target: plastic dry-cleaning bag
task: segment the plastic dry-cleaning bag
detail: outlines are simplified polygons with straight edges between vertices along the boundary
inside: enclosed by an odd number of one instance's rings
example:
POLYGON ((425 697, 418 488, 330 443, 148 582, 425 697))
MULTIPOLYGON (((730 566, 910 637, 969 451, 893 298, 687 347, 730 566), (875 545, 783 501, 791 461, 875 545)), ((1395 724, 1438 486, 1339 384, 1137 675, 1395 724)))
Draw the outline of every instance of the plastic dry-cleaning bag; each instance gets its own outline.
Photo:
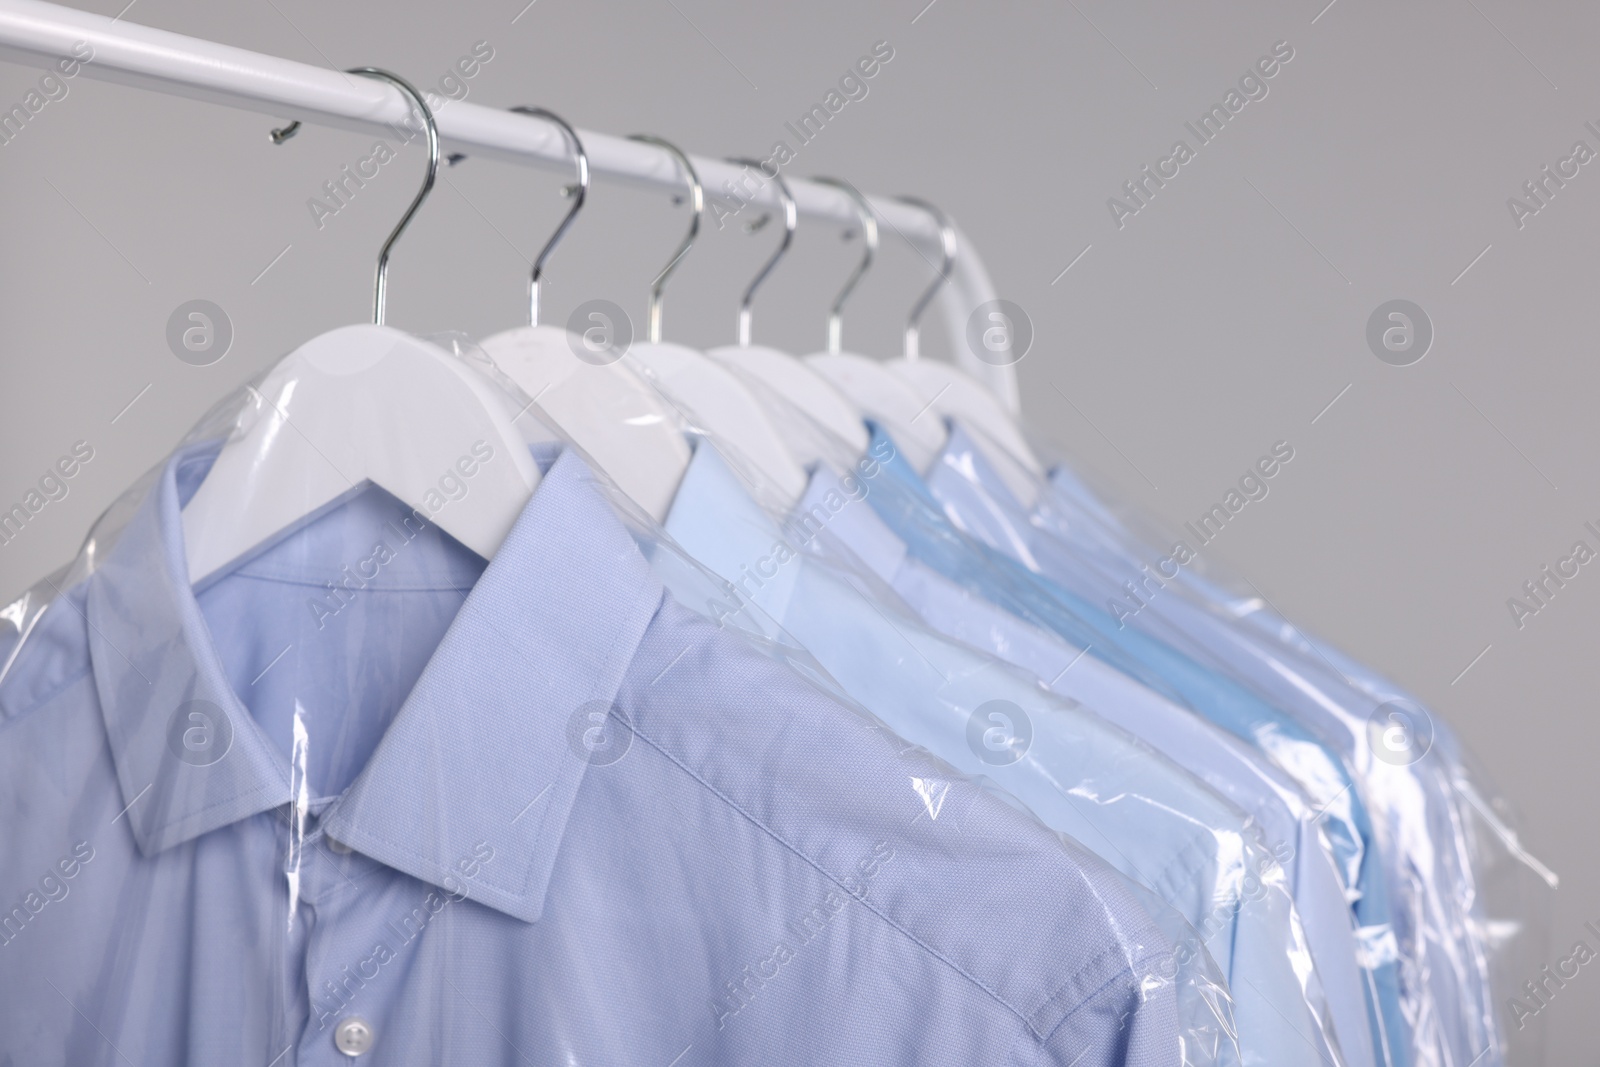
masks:
MULTIPOLYGON (((280 450, 312 448, 337 470, 349 457, 296 420, 312 384, 271 372, 218 407, 98 522, 75 562, 6 609, 0 695, 0 1053, 18 1062, 331 1063, 371 1052, 381 1062, 981 1062, 1016 1054, 1047 1063, 1236 1063, 1227 998, 1199 953, 1176 965, 1182 931, 1102 862, 842 700, 827 677, 775 631, 707 621, 665 588, 652 562, 677 549, 626 513, 574 450, 465 437, 408 501, 363 479, 192 583, 184 511, 233 444, 250 442, 229 496, 251 505, 260 491, 312 499, 327 475, 273 463, 280 450), (480 508, 503 463, 521 469, 524 454, 539 483, 488 560, 445 532, 453 517, 480 508)), ((424 406, 374 421, 392 436, 360 445, 404 459, 431 415, 424 406)), ((502 418, 526 404, 507 394, 502 418)))

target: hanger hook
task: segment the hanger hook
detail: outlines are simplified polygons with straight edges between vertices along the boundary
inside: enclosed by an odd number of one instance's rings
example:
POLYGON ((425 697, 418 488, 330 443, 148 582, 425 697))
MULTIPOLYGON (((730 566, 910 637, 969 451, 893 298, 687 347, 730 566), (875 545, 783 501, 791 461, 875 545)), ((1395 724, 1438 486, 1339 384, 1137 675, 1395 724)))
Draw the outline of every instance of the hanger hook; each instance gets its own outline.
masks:
POLYGON ((577 170, 577 183, 572 206, 533 262, 529 285, 529 324, 534 327, 539 324, 541 282, 544 263, 563 238, 577 215, 584 205, 589 187, 589 165, 586 151, 575 129, 561 117, 543 107, 513 106, 510 111, 543 119, 559 127, 573 148, 577 170))
POLYGON ((766 175, 762 162, 750 158, 732 157, 729 162, 745 167, 755 167, 763 176, 776 183, 784 214, 785 232, 781 243, 750 283, 741 300, 738 318, 738 343, 740 347, 749 347, 751 340, 752 315, 751 306, 754 294, 790 248, 797 226, 797 210, 796 203, 784 179, 776 167, 773 176, 766 175))
POLYGON ((937 276, 921 295, 911 309, 905 329, 904 337, 903 358, 909 362, 919 358, 920 317, 941 287, 947 282, 957 255, 957 240, 955 228, 945 213, 933 204, 912 196, 899 196, 894 199, 922 210, 935 220, 939 230, 942 254, 937 276))
POLYGON ((662 148, 674 156, 679 166, 685 173, 691 197, 692 218, 686 235, 673 257, 651 283, 648 312, 648 338, 651 343, 659 343, 661 339, 662 295, 667 280, 692 247, 697 236, 704 208, 704 191, 699 177, 688 156, 675 145, 661 138, 647 134, 633 134, 629 139, 662 148))
MULTIPOLYGON (((351 68, 345 72, 386 80, 406 94, 423 117, 428 141, 429 163, 423 184, 410 205, 381 248, 375 274, 373 322, 379 326, 385 323, 388 260, 391 250, 433 188, 437 174, 439 159, 439 140, 436 122, 432 112, 417 89, 404 79, 384 69, 373 67, 351 68)), ((270 137, 274 144, 282 144, 298 132, 302 122, 295 120, 282 127, 271 130, 270 137)))
POLYGON ((842 179, 826 177, 816 177, 814 182, 838 188, 847 194, 855 204, 864 237, 864 252, 862 258, 838 294, 829 312, 827 350, 832 355, 841 351, 842 326, 842 307, 871 265, 878 246, 878 231, 877 222, 870 203, 852 184, 842 179))
POLYGON ((382 326, 385 322, 388 262, 391 250, 433 188, 439 166, 439 137, 435 118, 423 97, 411 83, 388 71, 374 67, 357 67, 346 72, 381 79, 394 85, 407 95, 421 114, 425 124, 428 147, 428 166, 424 181, 415 197, 381 248, 376 266, 374 293, 374 323, 382 326))

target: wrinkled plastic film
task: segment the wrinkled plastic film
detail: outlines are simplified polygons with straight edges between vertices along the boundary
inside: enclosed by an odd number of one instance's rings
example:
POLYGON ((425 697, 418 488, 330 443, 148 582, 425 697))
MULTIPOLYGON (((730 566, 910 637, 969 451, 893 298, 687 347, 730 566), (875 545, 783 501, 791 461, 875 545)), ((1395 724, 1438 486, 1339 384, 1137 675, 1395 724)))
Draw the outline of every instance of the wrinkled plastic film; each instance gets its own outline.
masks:
MULTIPOLYGON (((990 543, 1007 544, 1031 566, 1067 582, 1072 591, 1103 605, 1121 624, 1151 635, 1200 664, 1231 677, 1276 708, 1298 713, 1321 739, 1346 735, 1334 749, 1346 754, 1368 807, 1392 817, 1372 824, 1373 841, 1385 854, 1394 855, 1402 848, 1400 834, 1409 832, 1392 824, 1395 810, 1417 811, 1416 802, 1405 808, 1388 800, 1395 790, 1364 755, 1363 739, 1349 740, 1352 724, 1335 697, 1290 670, 1252 641, 1202 641, 1200 633, 1215 622, 1210 617, 1183 614, 1186 603, 1158 597, 1161 590, 1126 582, 1119 588, 1112 578, 1044 537, 991 498, 979 495, 978 500, 945 501, 954 515, 990 543), (979 515, 976 504, 989 504, 979 515)), ((1428 950, 1418 913, 1425 892, 1409 892, 1416 880, 1403 877, 1391 883, 1389 915, 1375 915, 1365 901, 1358 908, 1361 956, 1379 966, 1400 967, 1404 960, 1422 959, 1428 950)), ((1425 1035, 1420 1044, 1430 1045, 1440 1024, 1430 1016, 1430 1003, 1413 988, 1402 1006, 1411 1030, 1425 1035)), ((1279 761, 1286 766, 1303 768, 1321 753, 1318 744, 1278 741, 1279 761)), ((968 437, 964 453, 949 452, 935 481, 947 487, 950 470, 973 470, 983 462, 968 437)), ((1336 780, 1329 780, 1320 793, 1312 791, 1319 778, 1298 775, 1319 809, 1349 791, 1336 780)), ((1347 851, 1346 884, 1356 886, 1363 865, 1377 858, 1347 851)), ((1451 1033, 1471 1032, 1459 1019, 1447 1026, 1451 1033)), ((1433 827, 1446 841, 1454 835, 1447 824, 1433 827)))
MULTIPOLYGON (((967 492, 975 478, 952 484, 949 475, 960 468, 970 475, 983 460, 968 436, 963 458, 950 453, 935 478, 946 488, 946 506, 958 508, 969 527, 986 524, 985 539, 1000 537, 1028 545, 1030 566, 1066 581, 1083 596, 1104 597, 1107 609, 1122 624, 1156 636, 1196 661, 1234 678, 1274 706, 1297 715, 1350 761, 1351 769, 1360 776, 1357 788, 1376 815, 1370 830, 1376 854, 1363 862, 1389 858, 1383 872, 1389 880, 1390 905, 1385 914, 1374 914, 1369 904, 1374 882, 1362 882, 1363 898, 1357 901, 1361 954, 1378 975, 1386 968, 1398 985, 1393 1002, 1399 1013, 1375 1021, 1385 1034, 1392 1057, 1399 1034, 1406 1031, 1405 1050, 1420 1062, 1427 1062, 1443 1040, 1483 1049, 1487 1039, 1459 1009, 1471 995, 1460 981, 1461 966, 1443 970, 1458 979, 1439 993, 1422 980, 1424 974, 1440 975, 1441 967, 1413 964, 1429 956, 1423 913, 1432 882, 1396 865, 1395 857, 1426 851, 1427 834, 1400 836, 1392 824, 1397 805, 1373 794, 1394 792, 1373 771, 1359 745, 1336 739, 1349 728, 1333 699, 1321 696, 1322 691, 1284 677, 1280 666, 1249 643, 1204 642, 1199 635, 1212 620, 1181 615, 1182 601, 1158 598, 1159 589, 1125 583, 1125 592, 1113 592, 1105 578, 1098 589, 1094 577, 1074 559, 1064 558, 1053 541, 1037 537, 1026 519, 1010 519, 998 496, 967 492)), ((1447 825, 1441 841, 1452 837, 1447 825)))
MULTIPOLYGON (((725 503, 734 493, 706 497, 722 506, 703 509, 717 519, 700 522, 676 512, 667 525, 685 547, 774 607, 800 642, 808 646, 849 692, 899 733, 1010 791, 1050 826, 1074 836, 1135 881, 1158 888, 1194 925, 1227 971, 1245 980, 1231 983, 1245 1062, 1273 1062, 1267 1049, 1311 1051, 1339 1063, 1317 978, 1277 861, 1265 851, 1257 829, 1180 769, 1098 716, 1040 689, 1036 679, 928 631, 880 577, 829 534, 848 520, 840 509, 865 508, 863 490, 877 492, 877 472, 835 442, 832 452, 847 472, 820 510, 783 515, 743 514, 725 503), (992 702, 1007 719, 1025 716, 1033 732, 1026 755, 1000 768, 976 762, 961 728, 992 702), (779 572, 751 584, 752 569, 771 560, 767 548, 780 538, 786 549, 779 572), (724 524, 758 525, 765 519, 766 531, 735 550, 724 524), (1204 826, 1205 844, 1158 844, 1188 840, 1197 826, 1204 826), (862 651, 876 640, 884 647, 864 662, 862 651)), ((699 455, 679 500, 703 491, 695 482, 728 454, 722 446, 714 459, 699 455)), ((777 497, 765 487, 740 484, 748 508, 777 497)))
MULTIPOLYGON (((964 548, 947 529, 942 516, 934 515, 929 503, 918 498, 913 493, 902 492, 892 483, 873 486, 875 506, 883 506, 888 496, 888 506, 899 509, 901 518, 937 550, 953 556, 963 554, 964 548)), ((1012 579, 990 575, 988 590, 991 594, 997 586, 1005 591, 1006 606, 1018 615, 1045 624, 1033 611, 1042 604, 1026 582, 1018 583, 1012 579)), ((859 483, 862 476, 869 475, 872 464, 870 455, 864 465, 854 468, 845 464, 846 475, 839 485, 849 497, 852 481, 859 483)), ((1338 808, 1346 790, 1340 783, 1349 779, 1330 779, 1330 783, 1323 791, 1322 802, 1330 807, 1338 808)), ((1069 611, 1064 612, 1057 610, 1057 605, 1046 604, 1041 607, 1047 611, 1055 610, 1057 624, 1064 621, 1069 625, 1076 624, 1069 611)), ((959 616, 945 619, 945 623, 965 624, 977 605, 969 603, 959 616)), ((1133 664, 1126 667, 1133 673, 1157 686, 1162 684, 1159 678, 1153 678, 1147 673, 1140 673, 1140 665, 1133 664)), ((1263 739, 1269 743, 1278 743, 1280 750, 1286 741, 1270 733, 1263 739)), ((1036 667, 1042 677, 1053 677, 1058 672, 1054 667, 1047 671, 1036 667)), ((1062 659, 1056 666, 1070 670, 1075 660, 1062 659)), ((764 403, 769 404, 782 403, 781 399, 776 398, 764 393, 764 403)), ((1080 639, 1080 651, 1092 638, 1084 635, 1080 639)), ((1349 834, 1358 844, 1363 839, 1355 834, 1349 834)), ((759 392, 759 383, 751 382, 752 389, 759 392)), ((836 450, 834 456, 849 455, 836 450)), ((1087 635, 1087 628, 1075 632, 1087 635)), ((813 507, 812 515, 821 514, 813 507)), ((1365 1038, 1365 1024, 1361 1036, 1365 1038)))
MULTIPOLYGON (((1159 587, 1145 612, 1122 597, 1130 623, 1149 626, 1192 609, 1226 620, 1241 637, 1237 646, 1272 664, 1273 674, 1259 674, 1282 687, 1268 694, 1318 720, 1362 772, 1392 848, 1411 859, 1397 879, 1405 906, 1396 917, 1397 950, 1405 959, 1427 962, 1408 971, 1413 992, 1409 1013, 1417 1029, 1418 1063, 1469 1061, 1538 1062, 1537 1034, 1527 1034, 1514 1017, 1521 980, 1538 969, 1553 874, 1523 848, 1507 805, 1484 788, 1452 730, 1399 688, 1320 641, 1313 642, 1275 612, 1257 592, 1230 594, 1217 582, 1215 561, 1207 573, 1196 559, 1159 587)), ((1173 558, 1148 531, 1155 524, 1114 510, 1066 468, 1059 467, 1037 510, 1038 522, 1102 566, 1106 574, 1142 581, 1151 560, 1173 558)))
MULTIPOLYGON (((783 566, 802 573, 781 594, 787 629, 839 686, 885 728, 969 774, 977 774, 1023 802, 1032 814, 1128 876, 1133 866, 1106 837, 1129 819, 1129 807, 1149 806, 1152 820, 1166 820, 1155 799, 1135 795, 1115 766, 1088 769, 1082 756, 1110 733, 1091 721, 1078 721, 1076 730, 1054 720, 1072 715, 1068 706, 1057 704, 1026 679, 924 633, 891 591, 878 587, 872 576, 832 574, 804 554, 802 543, 773 529, 772 539, 755 547, 788 544, 795 553, 783 566), (971 724, 986 707, 1000 729, 1014 729, 1024 717, 1035 729, 1029 752, 1016 762, 990 765, 974 752, 971 724)), ((1243 894, 1244 868, 1254 856, 1242 835, 1218 828, 1217 839, 1194 851, 1227 857, 1231 865, 1222 872, 1197 861, 1192 870, 1164 872, 1192 901, 1196 887, 1232 879, 1214 906, 1219 916, 1203 938, 1163 902, 1158 910, 1173 913, 1165 925, 1182 924, 1171 959, 1145 977, 1147 985, 1172 987, 1184 1009, 1186 1062, 1209 1062, 1197 1049, 1221 1057, 1234 1027, 1225 980, 1209 961, 1208 943, 1232 952, 1233 908, 1243 894)), ((778 626, 760 607, 772 583, 763 584, 748 601, 743 591, 754 583, 720 581, 714 592, 684 581, 696 568, 656 545, 652 557, 659 573, 673 575, 669 587, 723 625, 752 625, 754 639, 763 640, 778 626), (732 612, 727 607, 742 600, 747 606, 732 612)), ((703 550, 723 565, 723 574, 737 579, 757 557, 741 562, 703 550)), ((930 816, 942 808, 943 783, 922 783, 930 816)), ((717 521, 738 521, 722 513, 717 521)))
MULTIPOLYGON (((750 550, 743 559, 697 537, 692 524, 679 523, 685 544, 660 529, 602 473, 595 478, 670 591, 685 604, 821 683, 886 734, 907 739, 928 757, 992 784, 1004 798, 1031 793, 1057 816, 1043 820, 1075 852, 1104 858, 1105 845, 1084 847, 1110 823, 1096 807, 1151 802, 1101 782, 1076 784, 1058 773, 1046 789, 1034 764, 1015 772, 975 760, 964 741, 981 695, 1017 694, 1042 722, 1052 710, 1032 703, 1050 698, 1013 671, 927 636, 896 594, 869 572, 830 571, 804 553, 816 551, 820 541, 798 524, 767 524, 758 499, 772 506, 780 496, 734 448, 690 427, 697 448, 715 449, 715 464, 750 497, 748 511, 726 506, 705 517, 714 525, 745 527, 750 550), (783 556, 779 580, 757 564, 776 553, 783 556), (767 612, 773 606, 784 614, 786 624, 767 612), (1113 794, 1097 800, 1096 790, 1113 794)), ((1140 982, 1152 995, 1167 989, 1180 1005, 1182 1063, 1239 1063, 1234 1005, 1224 975, 1207 947, 1212 942, 1232 952, 1232 910, 1243 895, 1252 859, 1265 874, 1260 896, 1274 892, 1270 862, 1256 855, 1253 842, 1219 829, 1222 840, 1204 851, 1228 855, 1231 866, 1219 875, 1230 887, 1211 906, 1219 917, 1203 937, 1178 911, 1131 879, 1125 883, 1169 937, 1172 947, 1146 966, 1140 982)), ((923 779, 915 784, 931 818, 941 815, 947 783, 923 779)), ((814 447, 839 449, 836 439, 817 429, 814 447)), ((673 396, 670 407, 691 419, 694 415, 683 398, 673 396)), ((1055 742, 1072 751, 1075 739, 1056 735, 1055 742)), ((553 434, 562 429, 536 408, 553 434)))
MULTIPOLYGON (((0 893, 18 908, 0 916, 0 1050, 20 1062, 331 1062, 376 1049, 379 1061, 512 1063, 565 1050, 593 1062, 708 1062, 692 1054, 812 995, 797 974, 826 957, 844 979, 848 948, 881 926, 859 925, 851 898, 888 909, 917 888, 882 855, 836 881, 844 911, 789 971, 713 996, 717 981, 750 966, 728 914, 811 915, 798 890, 815 868, 719 886, 704 863, 676 874, 716 892, 692 913, 617 907, 619 884, 674 872, 662 858, 690 813, 630 809, 653 825, 609 843, 601 804, 649 753, 608 765, 602 756, 636 729, 612 708, 559 714, 560 737, 535 741, 568 650, 616 637, 584 623, 597 608, 563 581, 586 545, 574 535, 572 556, 518 558, 517 530, 489 562, 443 532, 439 514, 473 499, 498 456, 467 439, 436 478, 437 497, 405 501, 363 481, 191 587, 183 552, 183 514, 227 443, 268 419, 292 437, 295 407, 248 386, 217 407, 165 460, 106 512, 72 565, 7 608, 0 687, 0 744, 16 774, 0 786, 0 893), (700 953, 673 956, 674 997, 705 986, 706 996, 612 1026, 644 964, 620 982, 600 965, 683 925, 700 953), (517 601, 503 571, 515 557, 538 593, 517 601), (554 817, 569 820, 558 851, 541 836, 554 817), (532 856, 554 864, 547 890, 532 856)), ((589 478, 631 538, 594 572, 596 586, 645 557, 669 590, 663 613, 680 601, 817 695, 805 699, 855 718, 849 737, 894 778, 919 827, 964 824, 980 867, 1017 858, 982 850, 1000 839, 1022 843, 1079 880, 1058 885, 1072 922, 1114 939, 1130 1034, 1172 1050, 1172 1063, 1240 1063, 1226 981, 1196 932, 1084 848, 994 802, 992 790, 863 712, 816 658, 721 577, 714 578, 604 478, 589 478)), ((536 408, 523 422, 547 492, 575 490, 552 473, 573 451, 537 422, 536 408)), ((701 665, 665 654, 640 689, 701 665)), ((730 702, 694 706, 733 732, 744 729, 730 702)), ((408 448, 415 412, 395 414, 393 450, 408 448)), ((347 458, 327 440, 315 442, 335 467, 347 458)), ((841 747, 840 768, 867 763, 841 747)), ((529 398, 506 395, 508 418, 529 398)))
MULTIPOLYGON (((1254 826, 1241 832, 1212 827, 1215 840, 1233 840, 1241 864, 1219 880, 1217 893, 1208 906, 1199 899, 1183 909, 1211 945, 1231 941, 1233 950, 1215 949, 1221 958, 1229 960, 1230 983, 1240 1024, 1241 1048, 1248 1061, 1273 1062, 1265 1047, 1284 1053, 1283 1018, 1295 1018, 1294 1032, 1308 1035, 1305 1047, 1316 1048, 1331 1062, 1339 1061, 1320 983, 1305 948, 1297 917, 1283 885, 1281 869, 1254 826), (1238 911, 1224 919, 1230 905, 1238 911), (1265 879, 1258 887, 1253 872, 1265 879)), ((1091 770, 1089 791, 1100 789, 1120 799, 1152 790, 1152 780, 1172 785, 1190 780, 1188 773, 1161 758, 1158 767, 1129 768, 1127 780, 1116 789, 1091 770)), ((1008 584, 1012 595, 1006 605, 1024 619, 1031 619, 1032 590, 994 575, 989 588, 1008 584)), ((880 504, 887 497, 911 514, 924 516, 923 505, 909 494, 899 493, 891 481, 870 486, 880 504)), ((1201 820, 1194 800, 1180 801, 1169 795, 1149 797, 1158 805, 1173 807, 1201 820)), ((1082 710, 1097 718, 1100 707, 1105 709, 1104 723, 1117 722, 1118 708, 1090 702, 1082 710)), ((1096 838, 1109 861, 1118 863, 1118 848, 1104 832, 1096 838)), ((824 552, 831 546, 842 556, 847 555, 830 536, 817 539, 824 552)), ((1171 900, 1180 900, 1182 891, 1171 883, 1161 886, 1171 900)), ((931 536, 942 538, 944 533, 931 521, 924 527, 931 536)), ((1125 871, 1151 885, 1149 873, 1125 871)), ((1188 875, 1191 884, 1207 884, 1197 872, 1188 875)), ((1063 660, 1063 670, 1070 674, 1074 661, 1063 660)), ((1147 751, 1146 746, 1130 737, 1127 741, 1147 751)))

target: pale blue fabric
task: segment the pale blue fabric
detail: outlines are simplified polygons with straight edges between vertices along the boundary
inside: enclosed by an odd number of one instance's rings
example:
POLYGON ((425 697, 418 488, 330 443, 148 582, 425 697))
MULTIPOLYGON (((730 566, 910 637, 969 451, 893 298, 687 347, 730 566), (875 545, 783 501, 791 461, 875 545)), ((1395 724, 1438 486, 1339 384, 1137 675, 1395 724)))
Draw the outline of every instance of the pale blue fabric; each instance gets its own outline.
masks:
POLYGON ((1135 630, 1121 628, 1113 617, 1004 553, 959 532, 921 478, 880 429, 874 427, 872 454, 881 454, 893 491, 875 492, 868 497, 876 511, 919 559, 941 574, 1031 622, 1043 626, 1141 682, 1170 696, 1260 750, 1296 781, 1319 811, 1348 889, 1367 952, 1365 961, 1379 986, 1373 1027, 1389 1052, 1410 1047, 1409 1022, 1400 1011, 1398 966, 1388 889, 1375 848, 1374 829, 1354 775, 1327 743, 1238 683, 1203 666, 1169 646, 1135 630))
MULTIPOLYGON (((1137 611, 1126 621, 1147 629, 1170 621, 1206 641, 1213 654, 1288 708, 1321 725, 1351 761, 1368 765, 1374 775, 1403 779, 1381 793, 1395 799, 1386 812, 1392 840, 1423 846, 1388 851, 1395 882, 1411 891, 1396 895, 1396 926, 1402 952, 1426 963, 1413 972, 1413 985, 1426 1002, 1416 1006, 1417 1041, 1459 1061, 1498 1064, 1509 1033, 1506 1018, 1494 1018, 1506 994, 1516 995, 1526 960, 1494 974, 1496 949, 1516 958, 1502 931, 1537 926, 1539 906, 1526 889, 1554 885, 1554 875, 1526 853, 1499 814, 1478 819, 1491 806, 1454 731, 1402 688, 1320 639, 1314 644, 1258 595, 1233 596, 1190 565, 1165 578, 1148 582, 1150 612, 1137 611), (1390 702, 1429 731, 1431 746, 1424 761, 1394 766, 1370 757, 1375 736, 1382 740, 1385 714, 1379 707, 1390 702), (1473 822, 1481 839, 1471 847, 1458 840, 1473 822), (1520 868, 1521 885, 1506 875, 1509 868, 1520 868), (1492 991, 1497 981, 1504 987, 1497 998, 1492 991)), ((1069 470, 1056 469, 1031 518, 1034 524, 1077 549, 1105 575, 1145 579, 1149 565, 1140 557, 1162 557, 1139 538, 1069 470)))
POLYGON ((838 526, 873 518, 863 499, 882 475, 832 479, 819 471, 809 502, 781 528, 766 515, 712 446, 701 443, 680 485, 665 527, 675 541, 750 598, 808 650, 848 693, 900 735, 969 773, 987 776, 1019 798, 1046 824, 1075 838, 1179 909, 1200 932, 1233 989, 1241 1053, 1246 1064, 1318 1063, 1333 1055, 1325 1043, 1321 986, 1302 994, 1291 955, 1305 956, 1303 937, 1281 870, 1244 814, 1184 771, 1104 719, 1046 692, 1033 677, 934 633, 868 583, 817 559, 818 540, 838 526), (997 754, 985 751, 981 738, 992 721, 1004 724, 1013 742, 997 754))
POLYGON ((572 451, 554 463, 492 562, 485 564, 377 488, 356 491, 195 593, 187 582, 179 511, 214 461, 215 446, 188 449, 163 468, 111 552, 46 610, 0 686, 0 921, 0 1063, 345 1065, 331 1037, 349 1016, 366 1018, 377 1037, 368 1062, 388 1064, 975 1064, 1166 1067, 1180 1034, 1172 989, 1144 981, 1173 951, 1115 872, 859 713, 823 696, 786 666, 672 599, 572 451), (929 781, 941 782, 938 818, 928 809, 929 781))
MULTIPOLYGON (((1251 747, 1054 635, 1027 623, 908 557, 905 546, 870 508, 850 508, 837 512, 820 535, 872 570, 928 624, 940 632, 1025 669, 1056 692, 1095 709, 1207 783, 1256 820, 1273 855, 1282 863, 1347 1063, 1369 1067, 1376 1062, 1367 1001, 1375 995, 1357 961, 1362 955, 1348 898, 1318 816, 1290 777, 1251 747)), ((848 495, 837 477, 821 470, 814 475, 799 509, 802 513, 822 502, 830 490, 848 495)))
MULTIPOLYGON (((1094 550, 1069 547, 1028 513, 1005 486, 977 443, 956 424, 946 447, 927 475, 926 486, 951 521, 967 535, 1054 581, 1085 603, 1102 604, 1122 635, 1147 635, 1227 678, 1238 680, 1294 721, 1310 725, 1347 766, 1363 768, 1364 780, 1404 770, 1378 764, 1349 742, 1347 720, 1334 713, 1335 696, 1243 631, 1227 628, 1220 619, 1165 591, 1161 579, 1142 572, 1124 585, 1094 565, 1094 550)), ((1461 1041, 1483 1051, 1488 1035, 1470 1033, 1472 1025, 1462 1012, 1459 990, 1449 990, 1454 1009, 1443 1019, 1416 1010, 1418 992, 1402 988, 1406 978, 1399 964, 1400 945, 1417 946, 1415 958, 1427 952, 1413 936, 1410 910, 1400 905, 1390 910, 1391 922, 1373 927, 1374 911, 1357 901, 1357 915, 1364 923, 1365 961, 1369 963, 1381 1018, 1374 1018, 1375 1033, 1388 1037, 1384 1050, 1392 1063, 1410 1060, 1411 1023, 1428 1035, 1441 1022, 1461 1041)), ((1382 877, 1390 877, 1396 889, 1388 898, 1403 906, 1410 879, 1401 873, 1393 837, 1388 848, 1371 850, 1365 870, 1367 880, 1357 883, 1365 898, 1382 877), (1372 862, 1385 859, 1389 869, 1372 862)), ((1433 828, 1448 838, 1453 829, 1443 823, 1433 828)))

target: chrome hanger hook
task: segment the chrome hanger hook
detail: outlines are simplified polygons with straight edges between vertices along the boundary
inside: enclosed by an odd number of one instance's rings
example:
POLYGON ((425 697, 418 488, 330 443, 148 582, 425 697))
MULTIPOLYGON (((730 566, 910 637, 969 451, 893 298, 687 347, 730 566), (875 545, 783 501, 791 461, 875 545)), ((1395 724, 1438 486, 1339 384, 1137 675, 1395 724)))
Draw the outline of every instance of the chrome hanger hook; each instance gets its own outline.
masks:
POLYGON ((661 328, 663 293, 666 281, 692 247, 698 234, 704 207, 704 191, 698 175, 689 158, 681 149, 664 139, 648 134, 633 134, 628 139, 660 147, 672 154, 685 173, 691 196, 692 217, 688 231, 675 254, 651 283, 648 312, 648 338, 651 343, 659 343, 661 339, 661 328))
POLYGON ((423 184, 380 250, 375 276, 374 295, 374 324, 381 325, 385 324, 388 264, 391 251, 434 186, 439 166, 439 137, 435 118, 422 95, 412 84, 395 74, 376 67, 357 67, 346 72, 381 79, 394 85, 409 96, 424 120, 428 147, 428 166, 423 184))
MULTIPOLYGON (((436 122, 432 112, 417 89, 403 78, 381 68, 360 67, 347 70, 346 73, 378 78, 389 82, 408 96, 423 117, 427 137, 429 158, 427 171, 422 186, 380 250, 375 274, 373 322, 377 325, 385 324, 388 260, 393 247, 433 188, 439 166, 439 140, 436 122)), ((296 119, 285 126, 269 131, 273 143, 282 144, 298 132, 302 122, 296 119)))
POLYGON ((577 181, 572 206, 533 262, 529 284, 529 325, 539 325, 540 297, 543 267, 548 257, 561 241, 585 202, 590 182, 589 165, 586 151, 575 129, 563 119, 549 110, 539 107, 516 106, 509 109, 513 112, 541 118, 558 126, 573 147, 577 169, 577 181))
POLYGON ((870 203, 853 185, 843 179, 819 177, 811 181, 837 188, 846 193, 854 202, 862 228, 865 248, 862 258, 838 294, 829 312, 827 350, 831 354, 840 353, 842 336, 842 307, 873 262, 879 239, 877 222, 870 203))
POLYGON ((790 247, 797 227, 797 210, 796 203, 785 181, 776 167, 773 175, 767 176, 763 168, 763 163, 754 159, 734 157, 729 162, 746 167, 755 167, 763 176, 776 183, 784 214, 785 232, 781 243, 748 286, 740 303, 738 318, 738 343, 740 347, 749 347, 751 340, 752 316, 751 304, 755 293, 790 247))
POLYGON ((898 196, 896 200, 920 209, 934 219, 939 229, 942 255, 937 277, 923 292, 911 309, 904 334, 903 357, 908 363, 919 358, 920 317, 941 287, 947 282, 957 255, 957 240, 955 228, 943 211, 929 202, 910 196, 898 196))

